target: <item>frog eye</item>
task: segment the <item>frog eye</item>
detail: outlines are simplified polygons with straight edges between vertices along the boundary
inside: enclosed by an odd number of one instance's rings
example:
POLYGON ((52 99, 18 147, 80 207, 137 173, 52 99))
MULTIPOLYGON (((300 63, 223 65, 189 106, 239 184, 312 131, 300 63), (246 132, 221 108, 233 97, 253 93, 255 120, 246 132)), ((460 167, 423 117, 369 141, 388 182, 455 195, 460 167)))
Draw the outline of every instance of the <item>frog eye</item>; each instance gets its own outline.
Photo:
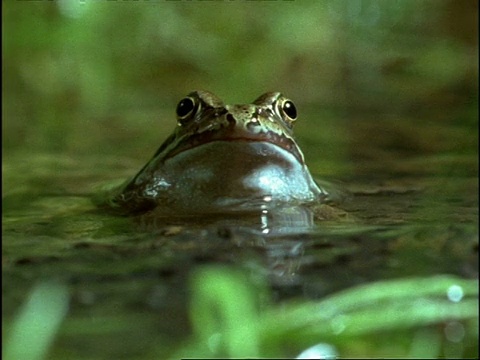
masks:
POLYGON ((281 104, 281 110, 283 114, 285 116, 288 123, 291 124, 297 119, 297 112, 296 108, 294 104, 291 100, 285 99, 281 104))
POLYGON ((197 105, 194 99, 190 97, 186 97, 180 101, 177 106, 176 111, 177 118, 179 122, 180 125, 183 125, 192 115, 195 111, 198 106, 197 105))

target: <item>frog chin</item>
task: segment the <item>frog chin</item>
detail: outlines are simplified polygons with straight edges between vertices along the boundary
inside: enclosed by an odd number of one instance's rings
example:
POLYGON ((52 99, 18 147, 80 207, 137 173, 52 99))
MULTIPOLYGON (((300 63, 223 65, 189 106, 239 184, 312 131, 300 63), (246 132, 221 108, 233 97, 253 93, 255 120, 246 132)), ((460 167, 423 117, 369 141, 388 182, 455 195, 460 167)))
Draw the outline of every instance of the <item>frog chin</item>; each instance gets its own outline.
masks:
POLYGON ((223 206, 231 206, 237 203, 244 203, 252 199, 266 198, 274 202, 286 202, 294 200, 302 202, 314 201, 321 192, 313 180, 305 164, 299 162, 296 156, 279 146, 268 142, 222 141, 214 141, 182 152, 164 162, 162 168, 162 178, 168 178, 172 186, 168 190, 168 196, 172 201, 168 203, 171 210, 198 212, 217 210, 223 206))

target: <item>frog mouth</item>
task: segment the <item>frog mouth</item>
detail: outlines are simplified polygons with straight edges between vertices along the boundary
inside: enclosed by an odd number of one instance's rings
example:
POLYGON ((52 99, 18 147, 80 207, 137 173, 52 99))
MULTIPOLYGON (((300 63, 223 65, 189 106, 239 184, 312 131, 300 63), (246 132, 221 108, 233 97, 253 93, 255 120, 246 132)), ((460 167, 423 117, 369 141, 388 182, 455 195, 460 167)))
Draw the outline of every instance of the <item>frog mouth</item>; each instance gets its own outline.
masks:
POLYGON ((272 131, 261 132, 257 133, 241 132, 234 132, 230 131, 226 132, 216 130, 215 132, 210 130, 197 134, 191 135, 180 140, 173 149, 170 150, 164 160, 164 161, 181 153, 187 151, 200 147, 206 144, 217 142, 254 143, 269 143, 286 151, 293 155, 300 163, 304 164, 304 158, 297 145, 291 138, 284 136, 272 131))

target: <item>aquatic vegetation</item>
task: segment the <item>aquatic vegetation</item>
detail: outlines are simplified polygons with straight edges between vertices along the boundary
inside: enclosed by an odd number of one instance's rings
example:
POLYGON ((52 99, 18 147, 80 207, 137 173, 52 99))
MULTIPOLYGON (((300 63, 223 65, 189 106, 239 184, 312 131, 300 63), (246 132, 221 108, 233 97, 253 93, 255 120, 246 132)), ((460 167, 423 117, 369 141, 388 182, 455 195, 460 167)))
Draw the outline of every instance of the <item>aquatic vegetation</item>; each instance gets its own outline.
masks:
POLYGON ((208 357, 223 356, 232 358, 265 356, 289 357, 300 353, 304 350, 319 343, 327 343, 335 348, 341 357, 362 356, 406 356, 415 358, 449 356, 461 357, 476 355, 468 352, 468 344, 475 344, 478 333, 478 281, 461 279, 453 276, 441 275, 430 277, 420 277, 376 282, 348 289, 332 295, 318 301, 294 301, 278 305, 270 304, 263 289, 247 284, 245 274, 229 269, 208 268, 199 271, 194 275, 191 318, 195 332, 195 337, 189 348, 181 351, 173 357, 203 356, 208 357), (368 345, 365 341, 379 336, 385 338, 401 334, 406 340, 399 349, 398 344, 390 347, 368 345), (457 338, 448 333, 451 326, 456 326, 457 338), (457 348, 456 353, 449 352, 450 347, 457 348), (458 348, 458 343, 463 343, 465 347, 458 348))

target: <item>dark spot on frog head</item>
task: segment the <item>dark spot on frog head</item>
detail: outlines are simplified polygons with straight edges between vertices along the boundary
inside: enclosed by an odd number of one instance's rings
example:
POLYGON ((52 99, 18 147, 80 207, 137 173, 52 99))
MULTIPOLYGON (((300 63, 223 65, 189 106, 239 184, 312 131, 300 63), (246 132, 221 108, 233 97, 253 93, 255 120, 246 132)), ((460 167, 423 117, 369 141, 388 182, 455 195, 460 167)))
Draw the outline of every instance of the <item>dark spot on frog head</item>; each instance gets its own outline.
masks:
POLYGON ((234 117, 231 113, 228 113, 226 116, 226 118, 230 126, 235 126, 236 122, 236 121, 234 117))

